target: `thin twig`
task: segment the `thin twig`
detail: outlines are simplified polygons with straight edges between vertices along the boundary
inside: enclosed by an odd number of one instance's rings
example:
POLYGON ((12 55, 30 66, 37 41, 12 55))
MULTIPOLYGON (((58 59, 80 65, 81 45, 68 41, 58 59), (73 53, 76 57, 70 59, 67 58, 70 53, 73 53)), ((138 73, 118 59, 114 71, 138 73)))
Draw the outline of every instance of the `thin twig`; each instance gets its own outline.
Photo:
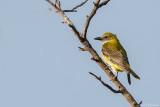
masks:
POLYGON ((105 0, 99 4, 99 8, 107 4, 110 0, 105 0))
POLYGON ((113 88, 104 82, 102 81, 101 77, 96 76, 96 75, 91 72, 88 73, 90 74, 96 78, 98 80, 106 87, 112 91, 114 93, 122 93, 122 91, 113 89, 113 88))
POLYGON ((139 104, 139 107, 142 103, 142 100, 139 104))
POLYGON ((55 0, 55 4, 60 10, 60 5, 61 5, 59 0, 55 0))
POLYGON ((95 14, 98 8, 96 5, 98 5, 100 1, 101 0, 96 0, 95 4, 94 2, 94 7, 91 12, 89 16, 87 16, 87 19, 85 24, 83 28, 82 35, 83 38, 86 38, 86 34, 87 34, 88 27, 92 18, 95 14))
POLYGON ((84 48, 78 47, 80 51, 88 51, 84 48))
POLYGON ((53 3, 49 0, 46 0, 47 2, 57 10, 59 10, 59 8, 53 3))
POLYGON ((98 10, 98 8, 102 7, 102 6, 106 5, 110 0, 105 0, 105 1, 103 1, 102 3, 100 3, 100 0, 96 0, 96 2, 94 3, 94 7, 89 16, 87 16, 87 19, 85 25, 84 24, 83 31, 82 31, 82 36, 83 38, 86 38, 86 34, 87 34, 88 29, 90 22, 92 18, 96 14, 96 11, 98 10), (99 3, 100 3, 100 4, 99 3))
POLYGON ((100 62, 101 60, 100 59, 96 59, 93 57, 90 59, 96 62, 100 62))
POLYGON ((77 12, 76 8, 77 9, 79 7, 83 6, 88 0, 85 1, 71 9, 72 10, 63 10, 63 12, 77 12))
MULTIPOLYGON (((85 40, 79 35, 81 35, 74 25, 70 20, 61 9, 60 7, 60 3, 59 0, 55 0, 56 5, 49 0, 46 0, 50 5, 54 7, 57 11, 55 11, 55 12, 60 14, 64 20, 66 24, 67 22, 68 26, 72 29, 72 31, 75 35, 81 42, 85 40)), ((49 9, 49 10, 53 11, 54 10, 49 9)))
POLYGON ((59 12, 57 11, 56 11, 50 8, 48 8, 49 10, 54 12, 57 13, 59 12))

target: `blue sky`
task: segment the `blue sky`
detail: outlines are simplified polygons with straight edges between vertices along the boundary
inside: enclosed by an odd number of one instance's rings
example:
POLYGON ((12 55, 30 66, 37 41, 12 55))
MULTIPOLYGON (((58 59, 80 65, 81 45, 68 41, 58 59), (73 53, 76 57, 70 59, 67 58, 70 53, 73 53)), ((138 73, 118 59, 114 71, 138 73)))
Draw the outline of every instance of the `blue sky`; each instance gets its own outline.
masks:
MULTIPOLYGON (((62 24, 63 20, 59 15, 49 11, 48 8, 51 6, 43 0, 1 0, 0 3, 0 80, 0 107, 78 107, 98 107, 96 106, 104 107, 108 106, 112 107, 116 107, 120 105, 124 107, 128 107, 130 106, 127 101, 123 98, 121 94, 115 94, 101 85, 95 78, 88 74, 88 72, 92 72, 102 77, 105 82, 116 88, 101 69, 95 62, 90 60, 91 56, 88 52, 82 52, 78 50, 78 46, 82 46, 66 24, 62 24)), ((111 32, 116 34, 124 48, 126 49, 131 67, 141 78, 141 80, 137 80, 132 77, 132 86, 127 85, 126 73, 119 73, 119 79, 138 102, 143 101, 143 106, 154 105, 160 106, 159 94, 160 87, 159 83, 160 79, 159 77, 160 43, 159 41, 160 37, 160 0, 133 0, 135 1, 128 0, 111 0, 106 6, 100 9, 92 20, 87 35, 88 39, 96 51, 100 54, 101 43, 92 39, 106 32, 111 32)), ((93 0, 89 0, 83 7, 80 7, 76 13, 67 13, 67 15, 75 25, 79 31, 81 31, 86 19, 86 15, 88 15, 93 7, 93 0)), ((84 1, 85 0, 61 0, 62 9, 70 9, 76 5, 84 1)))

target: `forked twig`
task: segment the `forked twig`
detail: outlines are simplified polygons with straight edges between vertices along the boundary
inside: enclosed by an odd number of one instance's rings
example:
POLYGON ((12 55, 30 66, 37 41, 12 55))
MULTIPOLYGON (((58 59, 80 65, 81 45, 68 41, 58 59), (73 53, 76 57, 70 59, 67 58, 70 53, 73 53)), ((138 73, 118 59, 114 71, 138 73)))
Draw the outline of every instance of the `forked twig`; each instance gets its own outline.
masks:
POLYGON ((91 12, 89 16, 87 16, 87 19, 85 24, 83 28, 82 35, 83 38, 86 38, 86 36, 90 22, 92 18, 96 13, 99 8, 107 4, 110 0, 105 0, 101 3, 100 4, 100 0, 96 0, 96 2, 93 2, 94 6, 94 7, 91 12))
POLYGON ((78 47, 80 51, 88 51, 84 48, 78 47))
POLYGON ((116 90, 114 89, 110 86, 109 85, 102 81, 101 77, 96 76, 96 75, 91 72, 88 73, 90 74, 96 78, 98 80, 106 87, 112 91, 114 93, 122 93, 122 91, 120 90, 116 90))
POLYGON ((88 0, 85 1, 71 9, 72 10, 63 10, 63 12, 77 12, 76 8, 77 9, 79 7, 83 6, 88 0))
POLYGON ((54 11, 54 10, 49 8, 49 10, 56 12, 54 13, 59 13, 61 15, 65 22, 63 22, 68 24, 68 25, 71 29, 76 37, 81 41, 83 41, 83 38, 81 37, 79 32, 74 25, 70 20, 61 9, 59 0, 55 0, 55 4, 50 1, 51 0, 46 0, 48 3, 56 9, 56 11, 54 11))

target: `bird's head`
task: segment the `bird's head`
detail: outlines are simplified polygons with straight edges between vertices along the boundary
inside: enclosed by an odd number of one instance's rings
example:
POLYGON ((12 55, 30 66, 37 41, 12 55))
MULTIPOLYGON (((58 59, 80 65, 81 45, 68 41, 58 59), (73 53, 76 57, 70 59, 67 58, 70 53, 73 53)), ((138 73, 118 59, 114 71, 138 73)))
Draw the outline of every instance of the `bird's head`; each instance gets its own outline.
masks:
POLYGON ((118 40, 116 36, 117 35, 115 35, 111 33, 107 32, 108 33, 104 33, 101 37, 97 37, 93 39, 98 40, 99 40, 103 42, 104 43, 114 41, 112 42, 117 42, 118 40))

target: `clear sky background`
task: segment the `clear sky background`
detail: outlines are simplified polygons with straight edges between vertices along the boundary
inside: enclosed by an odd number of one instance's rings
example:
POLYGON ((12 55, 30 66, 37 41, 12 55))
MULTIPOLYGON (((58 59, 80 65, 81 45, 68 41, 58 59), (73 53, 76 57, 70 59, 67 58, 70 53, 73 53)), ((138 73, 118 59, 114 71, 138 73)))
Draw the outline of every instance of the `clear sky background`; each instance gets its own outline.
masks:
MULTIPOLYGON (((91 56, 88 52, 82 52, 78 50, 78 46, 82 46, 66 24, 62 24, 63 20, 59 15, 49 11, 48 8, 51 7, 45 0, 0 0, 0 78, 0 107, 107 107, 130 107, 129 103, 124 98, 121 94, 115 94, 103 86, 95 78, 88 74, 88 72, 92 72, 102 77, 105 82, 116 88, 102 70, 94 61, 90 60, 91 56)), ((90 42, 96 51, 100 54, 100 48, 102 44, 99 42, 92 39, 106 32, 111 32, 116 34, 124 48, 126 49, 132 69, 141 77, 141 80, 137 80, 132 77, 132 85, 128 85, 126 75, 126 73, 119 73, 119 79, 138 102, 143 101, 143 106, 154 105, 160 106, 160 77, 159 79, 160 73, 159 69, 160 51, 160 0, 111 0, 106 6, 100 9, 92 20, 87 35, 90 42)), ((86 15, 88 15, 93 7, 93 0, 89 0, 84 6, 78 9, 78 12, 74 13, 67 13, 67 15, 73 22, 77 28, 77 29, 81 31, 86 19, 86 15)), ((84 1, 85 0, 61 0, 62 8, 65 9, 70 9, 76 5, 84 1)))

